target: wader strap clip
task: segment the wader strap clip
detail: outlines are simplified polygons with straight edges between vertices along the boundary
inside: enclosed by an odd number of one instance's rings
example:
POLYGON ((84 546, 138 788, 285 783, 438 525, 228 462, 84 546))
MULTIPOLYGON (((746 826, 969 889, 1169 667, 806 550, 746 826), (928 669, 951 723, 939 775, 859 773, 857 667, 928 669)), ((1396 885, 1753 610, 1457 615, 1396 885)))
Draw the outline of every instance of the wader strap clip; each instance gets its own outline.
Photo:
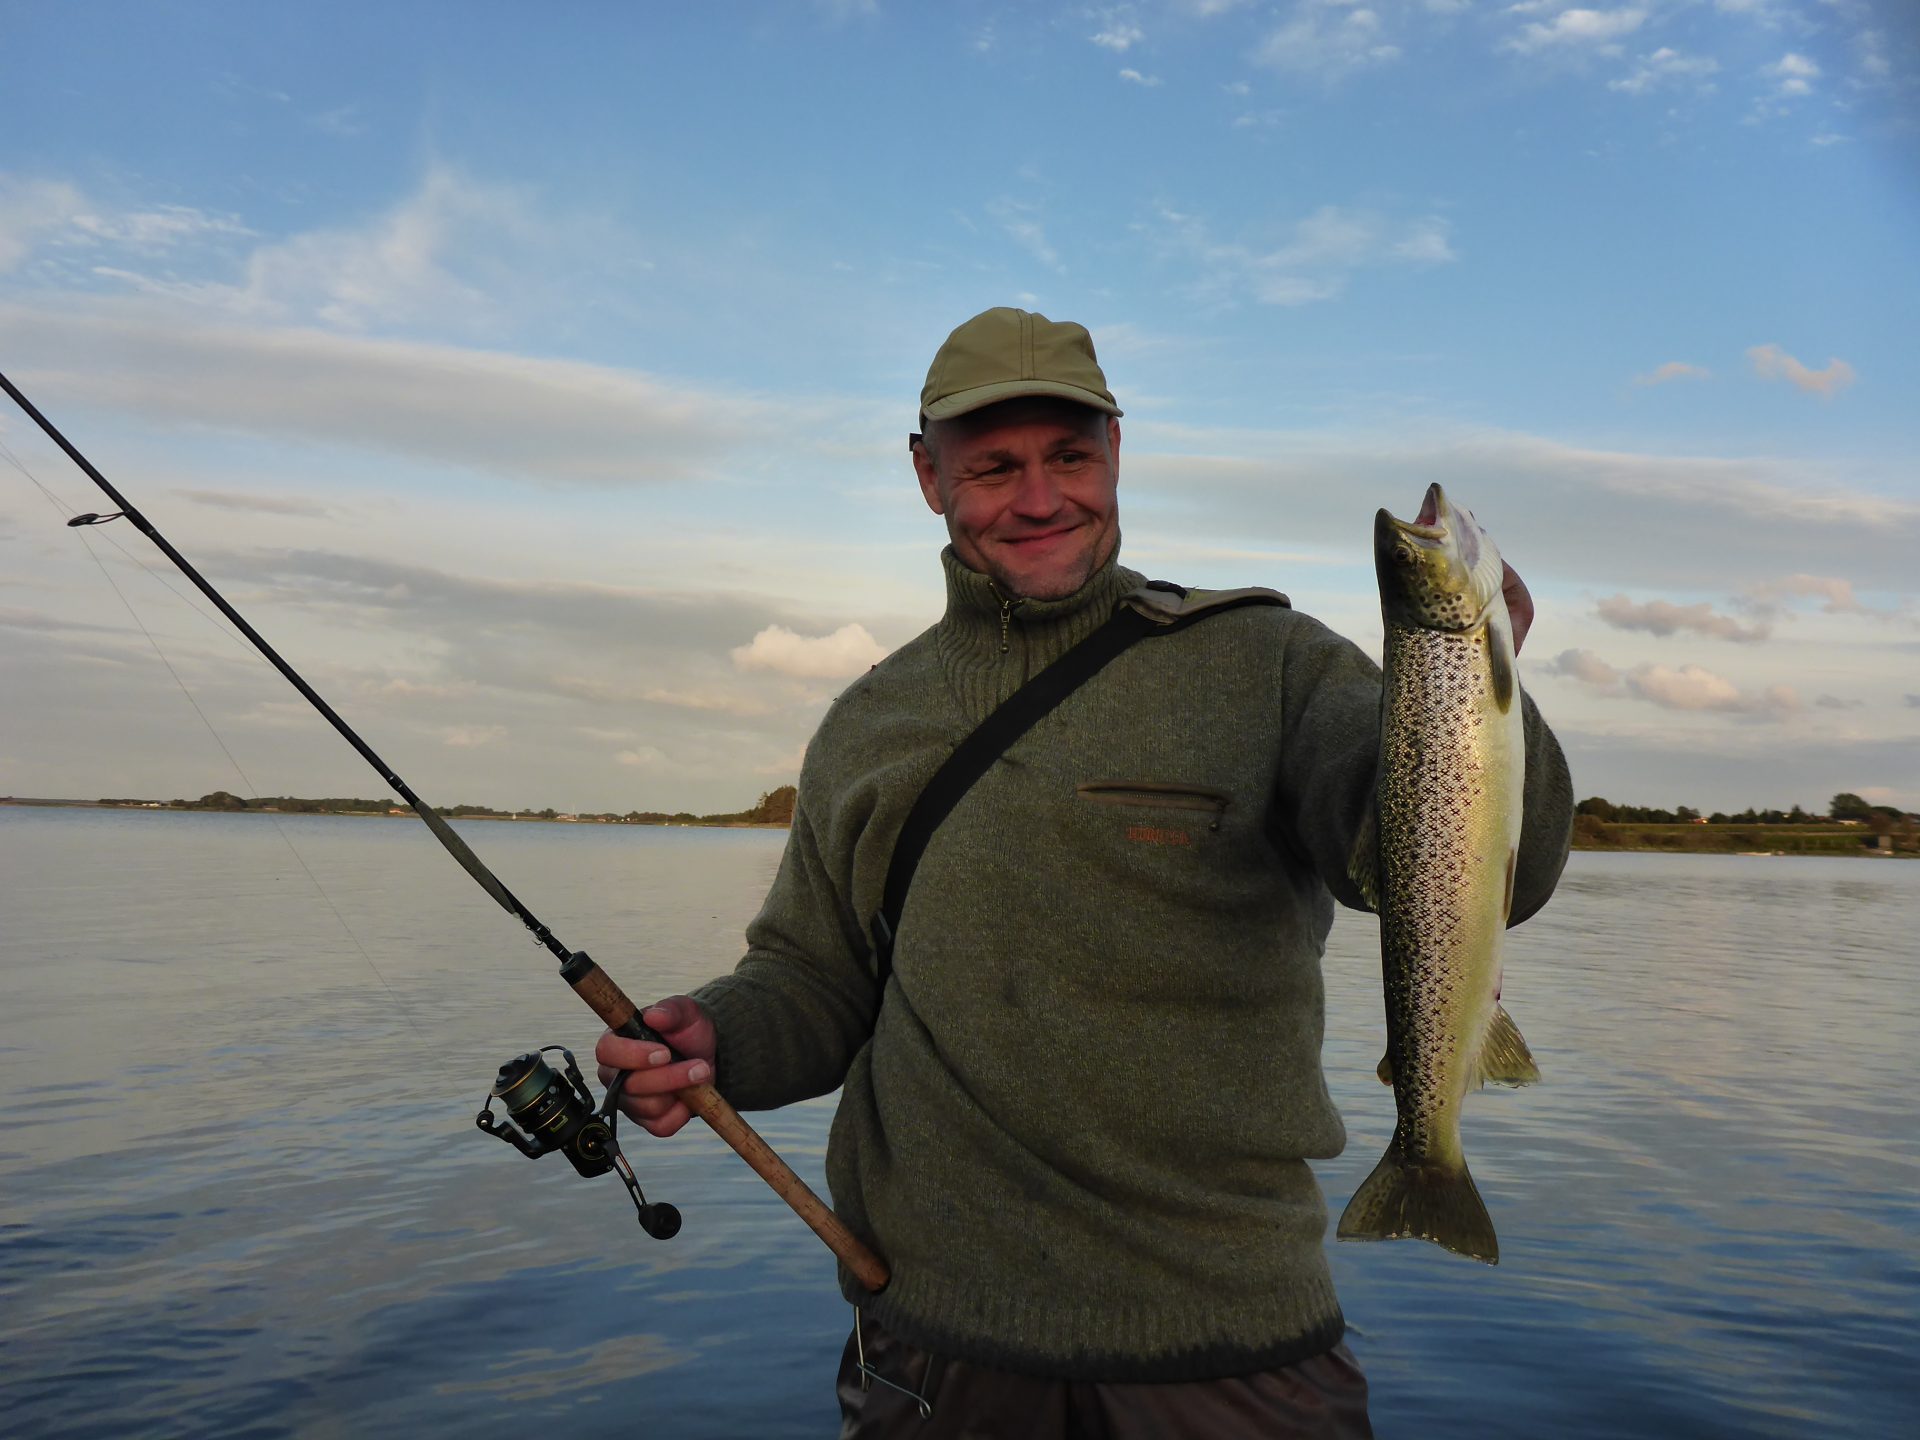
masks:
POLYGON ((919 1389, 909 1389, 881 1374, 866 1362, 861 1321, 862 1311, 856 1306, 855 1324, 856 1368, 861 1376, 862 1392, 868 1391, 871 1382, 877 1382, 915 1401, 923 1421, 931 1419, 934 1413, 932 1401, 924 1394, 936 1363, 935 1358, 929 1353, 928 1366, 919 1389))

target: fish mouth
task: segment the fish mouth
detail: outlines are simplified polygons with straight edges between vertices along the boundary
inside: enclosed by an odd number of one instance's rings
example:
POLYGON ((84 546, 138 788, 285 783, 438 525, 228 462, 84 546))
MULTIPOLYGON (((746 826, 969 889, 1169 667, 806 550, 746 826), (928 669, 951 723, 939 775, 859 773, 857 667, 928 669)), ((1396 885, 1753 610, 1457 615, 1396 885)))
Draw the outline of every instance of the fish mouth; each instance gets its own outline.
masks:
POLYGON ((1406 538, 1428 544, 1436 544, 1444 541, 1449 532, 1452 509, 1440 484, 1436 482, 1429 485, 1416 518, 1410 521, 1399 519, 1383 508, 1378 513, 1378 523, 1388 526, 1406 538))

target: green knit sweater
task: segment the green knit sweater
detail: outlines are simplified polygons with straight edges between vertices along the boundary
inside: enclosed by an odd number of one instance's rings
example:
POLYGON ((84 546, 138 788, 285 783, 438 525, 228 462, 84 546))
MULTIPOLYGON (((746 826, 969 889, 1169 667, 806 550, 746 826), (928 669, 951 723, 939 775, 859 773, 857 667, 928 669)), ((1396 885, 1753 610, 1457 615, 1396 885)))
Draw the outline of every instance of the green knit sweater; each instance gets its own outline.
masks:
MULTIPOLYGON (((835 1210, 890 1262, 893 1281, 874 1298, 843 1273, 846 1296, 910 1344, 1004 1368, 1082 1380, 1182 1380, 1250 1373, 1325 1351, 1344 1331, 1323 1249, 1326 1209, 1307 1161, 1339 1154, 1345 1133, 1321 1075, 1323 949, 1335 898, 1360 906, 1346 873, 1348 851, 1372 793, 1378 743, 1379 667, 1313 619, 1274 605, 1229 610, 1131 648, 1015 743, 962 800, 928 845, 903 912, 883 1005, 867 938, 897 834, 914 799, 952 747, 1022 683, 1105 620, 1141 577, 1112 563, 1065 601, 1007 603, 948 551, 946 616, 847 689, 808 747, 787 851, 738 969, 697 992, 718 1026, 717 1083, 740 1109, 773 1107, 843 1087, 826 1161, 835 1210)), ((1543 904, 1565 862, 1573 797, 1559 748, 1529 703, 1527 817, 1516 877, 1516 918, 1543 904)))

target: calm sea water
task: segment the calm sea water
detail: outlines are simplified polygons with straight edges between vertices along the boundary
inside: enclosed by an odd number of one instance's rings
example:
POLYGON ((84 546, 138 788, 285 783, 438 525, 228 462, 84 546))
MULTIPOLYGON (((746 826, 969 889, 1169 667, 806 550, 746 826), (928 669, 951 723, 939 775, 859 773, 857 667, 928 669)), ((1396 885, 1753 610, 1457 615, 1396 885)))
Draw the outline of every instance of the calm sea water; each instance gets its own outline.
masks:
MULTIPOLYGON (((614 1179, 579 1180, 559 1158, 528 1162, 471 1125, 498 1063, 539 1043, 589 1050, 598 1027, 532 944, 412 822, 0 808, 0 1432, 10 1437, 526 1436, 795 1437, 834 1433, 831 1373, 848 1321, 823 1247, 708 1133, 633 1146, 649 1196, 681 1204, 687 1226, 673 1242, 647 1240, 614 1179)), ((1513 935, 1505 997, 1541 1061, 1547 1083, 1472 1103, 1466 1144, 1503 1242, 1497 1270, 1415 1243, 1332 1247, 1337 1278, 1383 1436, 1897 1436, 1920 1423, 1920 864, 1896 861, 1578 854, 1549 909, 1513 935)), ((784 833, 472 823, 462 829, 508 884, 571 945, 588 949, 636 996, 679 990, 727 967, 776 866, 784 833)), ((1343 914, 1329 952, 1327 1072, 1352 1136, 1347 1154, 1319 1169, 1336 1215, 1392 1129, 1391 1095, 1371 1077, 1383 1043, 1374 921, 1343 914)), ((830 1104, 755 1117, 765 1135, 817 1188, 830 1104)))

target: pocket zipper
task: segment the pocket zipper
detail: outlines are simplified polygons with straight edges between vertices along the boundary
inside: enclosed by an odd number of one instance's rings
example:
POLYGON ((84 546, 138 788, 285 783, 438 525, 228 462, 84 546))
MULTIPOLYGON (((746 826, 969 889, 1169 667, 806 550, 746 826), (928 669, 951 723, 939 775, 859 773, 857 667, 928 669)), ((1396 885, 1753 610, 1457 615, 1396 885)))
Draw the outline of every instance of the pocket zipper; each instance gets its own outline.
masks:
POLYGON ((1212 815, 1211 829, 1218 830, 1223 815, 1231 802, 1230 791, 1176 782, 1128 781, 1091 781, 1078 784, 1075 792, 1080 798, 1100 804, 1143 806, 1204 812, 1212 815))

